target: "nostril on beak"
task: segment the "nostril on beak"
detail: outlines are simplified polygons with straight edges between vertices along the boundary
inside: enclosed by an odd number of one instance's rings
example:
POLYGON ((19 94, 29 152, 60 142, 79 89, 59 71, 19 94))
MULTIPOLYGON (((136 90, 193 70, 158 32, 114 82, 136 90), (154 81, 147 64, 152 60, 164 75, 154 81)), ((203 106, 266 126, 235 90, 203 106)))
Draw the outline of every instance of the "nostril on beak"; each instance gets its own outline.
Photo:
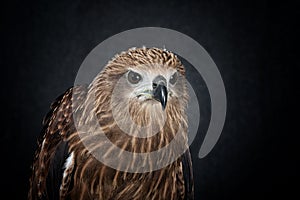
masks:
POLYGON ((156 89, 157 87, 157 83, 153 83, 152 85, 153 89, 156 89))
POLYGON ((166 80, 163 76, 159 75, 156 77, 155 78, 153 81, 153 82, 152 86, 154 90, 155 89, 159 86, 157 85, 162 85, 166 86, 167 85, 167 81, 166 80))

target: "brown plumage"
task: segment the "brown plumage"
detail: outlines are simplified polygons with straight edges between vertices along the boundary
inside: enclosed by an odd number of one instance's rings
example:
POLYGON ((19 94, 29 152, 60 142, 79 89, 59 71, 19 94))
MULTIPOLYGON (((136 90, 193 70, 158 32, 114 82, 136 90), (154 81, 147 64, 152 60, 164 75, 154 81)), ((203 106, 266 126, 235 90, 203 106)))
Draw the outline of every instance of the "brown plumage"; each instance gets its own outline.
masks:
MULTIPOLYGON (((135 153, 147 153, 155 151, 170 144, 176 134, 180 134, 181 141, 177 144, 176 149, 171 149, 163 155, 166 160, 171 159, 175 152, 187 147, 187 118, 185 112, 188 97, 185 80, 185 70, 179 59, 173 53, 156 48, 139 48, 132 49, 115 56, 89 86, 76 86, 69 89, 52 104, 50 111, 43 121, 42 135, 32 168, 32 175, 30 182, 29 199, 101 199, 105 200, 138 199, 193 199, 193 180, 191 160, 189 150, 168 165, 160 169, 155 169, 156 162, 149 160, 145 161, 145 165, 151 166, 152 171, 141 173, 127 172, 109 167, 95 158, 93 152, 101 151, 106 153, 108 157, 116 156, 101 138, 105 135, 112 143, 124 150, 135 153), (147 137, 134 137, 139 130, 131 126, 127 127, 129 132, 124 133, 124 129, 120 128, 123 124, 127 125, 130 118, 136 125, 143 127, 152 124, 152 129, 158 128, 157 134, 152 135, 150 129, 146 129, 144 133, 147 137), (151 91, 145 90, 144 86, 138 86, 137 82, 146 85, 147 79, 151 86, 151 91), (81 126, 86 127, 81 130, 77 129, 76 123, 81 126), (98 131, 96 123, 100 125, 102 131, 98 131), (123 119, 119 123, 117 119, 123 119), (156 94, 157 91, 162 93, 156 94)), ((135 162, 125 164, 120 157, 119 167, 128 168, 135 162)))

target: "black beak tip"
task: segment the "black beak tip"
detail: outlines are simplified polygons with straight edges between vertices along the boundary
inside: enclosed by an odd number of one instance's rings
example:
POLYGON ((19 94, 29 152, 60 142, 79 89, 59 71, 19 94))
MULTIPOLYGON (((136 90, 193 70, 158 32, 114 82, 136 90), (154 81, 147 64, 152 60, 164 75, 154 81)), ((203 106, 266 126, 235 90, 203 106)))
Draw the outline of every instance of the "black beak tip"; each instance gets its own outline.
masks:
POLYGON ((166 86, 162 84, 160 84, 155 88, 154 93, 154 99, 160 102, 162 107, 162 110, 165 110, 167 104, 167 100, 168 94, 166 86))
POLYGON ((166 104, 161 103, 162 107, 163 112, 164 111, 166 107, 166 104))

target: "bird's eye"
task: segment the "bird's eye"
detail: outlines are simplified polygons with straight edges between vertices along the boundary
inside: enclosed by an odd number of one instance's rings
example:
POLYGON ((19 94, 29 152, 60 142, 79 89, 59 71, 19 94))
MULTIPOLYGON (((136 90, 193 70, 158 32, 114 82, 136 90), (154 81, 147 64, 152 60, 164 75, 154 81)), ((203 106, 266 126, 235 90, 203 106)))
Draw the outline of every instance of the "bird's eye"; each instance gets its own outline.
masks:
POLYGON ((129 71, 127 76, 128 80, 131 84, 136 84, 142 80, 142 76, 139 74, 133 71, 129 71))
POLYGON ((175 84, 178 78, 178 74, 176 71, 170 78, 169 82, 173 85, 175 84))

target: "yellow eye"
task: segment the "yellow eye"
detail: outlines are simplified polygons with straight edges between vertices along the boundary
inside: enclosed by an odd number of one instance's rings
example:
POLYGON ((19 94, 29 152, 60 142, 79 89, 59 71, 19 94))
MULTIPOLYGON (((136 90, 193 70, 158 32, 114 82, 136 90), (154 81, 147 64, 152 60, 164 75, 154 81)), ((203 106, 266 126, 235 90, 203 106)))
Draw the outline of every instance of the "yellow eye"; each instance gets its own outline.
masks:
POLYGON ((133 71, 129 71, 127 77, 128 81, 132 84, 136 84, 142 80, 142 76, 139 74, 133 71))
POLYGON ((178 78, 178 74, 176 71, 170 78, 169 83, 173 85, 175 84, 178 78))

